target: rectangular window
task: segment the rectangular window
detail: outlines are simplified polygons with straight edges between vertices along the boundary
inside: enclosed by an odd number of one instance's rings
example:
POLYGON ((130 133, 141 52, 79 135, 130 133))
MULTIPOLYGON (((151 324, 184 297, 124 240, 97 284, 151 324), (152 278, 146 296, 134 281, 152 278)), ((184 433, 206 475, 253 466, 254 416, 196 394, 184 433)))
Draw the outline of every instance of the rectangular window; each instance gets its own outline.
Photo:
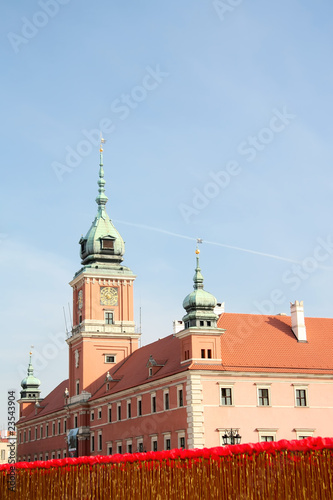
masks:
POLYGON ((117 406, 117 416, 119 422, 121 419, 121 403, 118 403, 117 406))
POLYGON ((224 406, 230 406, 233 404, 232 401, 232 388, 226 387, 221 387, 221 405, 224 406))
POLYGON ((105 312, 105 323, 108 324, 113 324, 113 312, 105 312))
POLYGON ((56 430, 55 422, 53 422, 52 425, 52 435, 55 436, 55 428, 56 430))
POLYGON ((23 438, 24 444, 26 441, 26 431, 24 431, 23 438))
POLYGON ((259 388, 258 391, 258 405, 261 406, 268 406, 270 405, 269 398, 269 389, 267 388, 259 388))
POLYGON ((152 395, 151 400, 151 409, 152 413, 156 413, 156 395, 152 395))
POLYGON ((205 349, 201 349, 201 358, 205 358, 205 349))
POLYGON ((170 450, 171 448, 171 442, 170 438, 167 438, 165 441, 165 448, 166 450, 170 450))
POLYGON ((127 453, 132 453, 132 443, 128 443, 127 446, 127 453))
POLYGON ((48 437, 49 433, 49 428, 47 423, 46 425, 46 437, 48 437))
POLYGON ((52 459, 55 459, 55 452, 52 452, 52 459))
POLYGON ((153 440, 152 443, 152 451, 156 452, 157 450, 157 440, 153 440))
POLYGON ((94 435, 91 435, 91 452, 94 452, 95 448, 95 442, 94 435))
POLYGON ((178 392, 178 405, 179 407, 183 407, 183 389, 179 389, 178 392))
POLYGON ((98 408, 98 419, 101 419, 102 417, 102 409, 100 408, 98 408))
POLYGON ((105 355, 105 363, 115 363, 116 361, 116 356, 112 354, 107 354, 109 355, 105 355))
POLYGON ((102 249, 106 249, 113 250, 114 248, 114 241, 110 239, 102 239, 102 249))
POLYGON ((94 421, 94 410, 91 411, 90 420, 93 421, 94 421))
POLYGON ((77 428, 78 426, 78 417, 76 414, 74 417, 74 428, 77 428))
POLYGON ((165 410, 169 410, 169 392, 165 392, 164 395, 164 408, 165 410))
POLYGON ((61 421, 58 421, 58 435, 62 434, 61 433, 61 421))
POLYGON ((274 436, 272 435, 262 435, 260 439, 261 442, 273 442, 274 440, 274 436))
POLYGON ((45 453, 45 460, 46 462, 49 458, 49 457, 48 453, 45 453))
POLYGON ((66 458, 67 454, 67 451, 65 450, 63 450, 63 458, 66 458))
POLYGON ((303 407, 307 406, 307 398, 306 389, 296 389, 296 406, 300 407, 304 406, 303 407))
POLYGON ((112 421, 112 408, 110 405, 108 408, 108 422, 111 423, 112 421))
POLYGON ((127 402, 127 418, 130 419, 131 417, 131 402, 127 402))
POLYGON ((108 455, 112 455, 112 445, 108 445, 108 455))
POLYGON ((58 459, 62 458, 61 457, 61 453, 62 452, 58 451, 57 456, 58 459))
POLYGON ((138 398, 137 405, 138 403, 138 416, 142 416, 142 402, 141 398, 138 398))
POLYGON ((77 380, 76 383, 76 395, 79 395, 80 393, 80 387, 79 380, 77 380))
POLYGON ((67 419, 64 419, 64 433, 68 432, 67 431, 67 419))
POLYGON ((98 435, 98 450, 101 451, 102 449, 102 435, 101 431, 98 435))
POLYGON ((123 445, 119 444, 117 446, 117 452, 118 454, 122 454, 122 446, 123 445))
POLYGON ((143 445, 143 441, 139 440, 141 441, 138 441, 138 452, 142 453, 144 450, 143 445))
POLYGON ((40 439, 44 438, 43 437, 43 427, 41 424, 40 429, 40 439))
POLYGON ((29 429, 28 432, 28 440, 30 443, 31 439, 31 429, 29 429))
POLYGON ((179 440, 180 442, 180 448, 185 449, 185 436, 181 436, 179 440))
POLYGON ((36 425, 35 430, 35 440, 37 440, 38 429, 36 425))
POLYGON ((209 349, 207 351, 207 358, 210 359, 212 358, 212 351, 213 350, 209 349))

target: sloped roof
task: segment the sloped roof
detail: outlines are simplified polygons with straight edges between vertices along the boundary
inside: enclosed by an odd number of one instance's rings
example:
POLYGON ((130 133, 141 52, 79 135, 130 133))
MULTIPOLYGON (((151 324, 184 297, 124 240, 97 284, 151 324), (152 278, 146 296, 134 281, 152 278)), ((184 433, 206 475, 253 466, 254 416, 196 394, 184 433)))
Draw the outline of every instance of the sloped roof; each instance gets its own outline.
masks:
POLYGON ((35 415, 35 406, 36 405, 32 404, 32 409, 30 413, 24 417, 21 418, 18 423, 24 423, 31 419, 38 418, 58 411, 63 409, 64 405, 64 393, 66 388, 69 384, 69 380, 67 379, 62 382, 45 397, 40 403, 41 408, 37 415, 35 415))
MULTIPOLYGON (((123 361, 116 365, 113 371, 110 370, 110 374, 114 379, 119 380, 110 389, 107 394, 112 394, 138 386, 145 383, 173 375, 179 373, 188 369, 189 364, 184 366, 180 364, 180 358, 181 354, 180 343, 179 339, 171 335, 152 343, 142 347, 135 351, 123 361), (160 359, 163 357, 163 365, 154 376, 148 377, 148 370, 147 365, 150 355, 155 359, 160 359)), ((100 378, 101 387, 90 399, 90 401, 98 398, 106 394, 106 393, 105 376, 100 378)))
POLYGON ((219 317, 218 326, 226 330, 221 339, 221 354, 223 369, 234 371, 256 371, 325 374, 333 374, 333 319, 327 318, 305 318, 307 342, 298 342, 291 328, 291 317, 280 315, 275 316, 229 313, 224 313, 219 317))

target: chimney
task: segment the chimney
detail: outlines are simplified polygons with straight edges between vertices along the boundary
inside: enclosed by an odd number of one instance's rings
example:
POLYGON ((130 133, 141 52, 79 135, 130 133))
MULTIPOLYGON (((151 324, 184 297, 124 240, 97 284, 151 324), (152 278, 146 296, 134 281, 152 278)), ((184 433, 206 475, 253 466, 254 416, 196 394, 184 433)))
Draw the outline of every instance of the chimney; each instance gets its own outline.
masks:
POLYGON ((294 304, 290 302, 291 310, 291 326, 292 330, 296 337, 299 342, 307 342, 305 322, 304 319, 304 312, 303 301, 298 301, 296 300, 294 304))
POLYGON ((179 320, 174 320, 173 323, 173 333, 174 335, 180 331, 184 329, 184 325, 183 321, 179 320))
POLYGON ((214 313, 218 316, 219 316, 225 312, 225 302, 221 302, 223 303, 217 303, 214 309, 214 313))

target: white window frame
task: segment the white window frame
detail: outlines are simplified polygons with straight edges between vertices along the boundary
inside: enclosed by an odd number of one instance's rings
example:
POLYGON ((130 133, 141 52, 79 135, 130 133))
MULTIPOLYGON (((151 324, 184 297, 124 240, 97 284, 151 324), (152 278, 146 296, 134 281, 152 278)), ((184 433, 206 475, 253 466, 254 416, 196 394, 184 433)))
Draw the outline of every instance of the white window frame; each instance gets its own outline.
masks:
POLYGON ((296 438, 297 440, 309 437, 313 437, 315 430, 316 429, 306 428, 295 428, 294 430, 296 433, 296 438))
POLYGON ((185 406, 184 403, 184 389, 183 385, 178 385, 177 388, 177 407, 179 408, 183 408, 185 406), (182 392, 182 405, 180 405, 180 392, 182 392))
POLYGON ((97 436, 97 451, 102 451, 103 446, 102 431, 98 431, 97 436), (101 443, 101 447, 100 445, 101 443))
POLYGON ((167 440, 170 440, 170 450, 171 448, 171 433, 169 432, 165 433, 163 433, 163 440, 164 446, 164 450, 167 450, 167 440))
POLYGON ((234 384, 228 383, 219 383, 219 396, 220 406, 227 407, 233 407, 234 405, 234 384), (222 401, 222 389, 230 389, 231 393, 231 404, 229 405, 223 404, 222 401))
POLYGON ((182 431, 177 431, 178 437, 177 435, 178 447, 179 449, 182 448, 181 445, 181 440, 183 437, 184 441, 184 445, 185 443, 184 450, 186 447, 186 439, 185 430, 180 430, 182 431))
POLYGON ((151 451, 154 451, 154 442, 156 442, 157 443, 156 448, 158 449, 158 435, 156 434, 150 436, 151 440, 151 451))
POLYGON ((169 389, 165 389, 164 391, 163 389, 163 403, 164 411, 166 411, 170 410, 170 394, 169 389), (168 403, 168 407, 166 407, 166 397, 167 395, 168 403))
POLYGON ((137 437, 136 440, 137 448, 137 452, 142 452, 144 451, 143 444, 143 436, 139 436, 141 437, 137 437), (140 447, 141 444, 142 446, 142 451, 139 451, 140 447))
POLYGON ((138 417, 142 416, 142 397, 140 396, 138 397, 137 398, 137 415, 138 417), (139 411, 140 401, 141 403, 141 414, 139 411))
POLYGON ((114 323, 114 311, 112 310, 105 310, 104 313, 104 319, 105 325, 113 325, 114 323), (107 322, 107 315, 110 314, 112 315, 112 321, 111 323, 107 322))
POLYGON ((307 408, 309 407, 308 390, 308 385, 304 384, 300 385, 302 384, 293 383, 294 389, 294 396, 295 408, 307 408), (306 405, 298 405, 297 402, 297 391, 300 390, 304 390, 305 392, 306 405))
POLYGON ((122 413, 121 402, 118 402, 117 405, 117 421, 121 421, 122 420, 122 413), (121 418, 119 418, 119 407, 120 409, 120 416, 121 418))
POLYGON ((151 393, 151 413, 154 414, 152 413, 157 413, 157 405, 156 392, 152 392, 154 393, 151 393), (153 398, 155 398, 155 411, 153 411, 153 398))
POLYGON ((99 421, 102 417, 102 407, 98 407, 97 410, 97 419, 99 419, 99 421))
POLYGON ((95 452, 96 444, 95 439, 95 435, 93 431, 90 436, 90 452, 93 453, 95 452))
POLYGON ((257 385, 257 406, 263 408, 267 408, 272 406, 271 401, 271 386, 269 385, 265 385, 259 384, 261 385, 257 385), (268 390, 268 405, 264 405, 260 404, 260 400, 259 391, 263 389, 268 390))
POLYGON ((129 400, 126 400, 126 413, 127 419, 131 419, 132 417, 132 403, 131 399, 127 399, 129 400), (129 406, 130 408, 130 412, 129 411, 129 406), (130 414, 129 416, 129 412, 130 414))
POLYGON ((75 385, 75 395, 79 395, 80 393, 80 383, 79 379, 77 379, 75 385))
POLYGON ((129 453, 133 453, 133 446, 132 439, 126 439, 126 452, 129 453), (129 451, 129 446, 131 446, 131 451, 129 451))
POLYGON ((107 410, 107 419, 108 423, 111 423, 112 421, 112 404, 109 404, 107 410))
POLYGON ((257 428, 258 436, 258 442, 263 442, 263 437, 264 437, 268 436, 273 437, 273 441, 276 441, 277 439, 277 433, 278 429, 276 428, 257 428))
POLYGON ((119 454, 123 454, 123 445, 122 440, 117 440, 119 441, 115 441, 116 449, 116 453, 119 454), (120 452, 119 447, 121 447, 121 451, 120 452))
POLYGON ((116 354, 112 353, 109 353, 104 355, 104 362, 107 364, 115 364, 116 362, 116 354), (112 358, 112 360, 108 360, 107 358, 112 358))

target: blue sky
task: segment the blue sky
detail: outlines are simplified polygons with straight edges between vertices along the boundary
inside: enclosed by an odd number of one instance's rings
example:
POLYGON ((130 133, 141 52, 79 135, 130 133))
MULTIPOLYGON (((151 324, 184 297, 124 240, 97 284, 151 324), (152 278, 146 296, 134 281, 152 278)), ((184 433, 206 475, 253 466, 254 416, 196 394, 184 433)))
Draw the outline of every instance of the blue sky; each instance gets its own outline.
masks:
MULTIPOLYGON (((289 312, 289 302, 304 299, 305 315, 333 317, 332 145, 333 127, 332 72, 333 6, 328 0, 320 2, 320 6, 311 1, 185 0, 178 2, 57 0, 26 3, 22 1, 4 4, 1 20, 2 98, 2 162, 0 248, 2 286, 1 315, 2 338, 1 399, 5 401, 7 388, 19 389, 28 361, 29 346, 34 344, 36 373, 42 381, 42 396, 67 376, 68 361, 63 310, 71 300, 70 280, 80 266, 78 241, 95 217, 99 152, 95 137, 96 131, 104 127, 105 146, 104 157, 108 213, 126 242, 125 262, 137 275, 135 291, 135 316, 142 310, 143 345, 172 333, 172 320, 183 317, 182 300, 192 290, 195 238, 202 237, 201 264, 206 289, 226 304, 227 312, 289 312)), ((6 412, 0 413, 0 425, 6 426, 6 412)))

